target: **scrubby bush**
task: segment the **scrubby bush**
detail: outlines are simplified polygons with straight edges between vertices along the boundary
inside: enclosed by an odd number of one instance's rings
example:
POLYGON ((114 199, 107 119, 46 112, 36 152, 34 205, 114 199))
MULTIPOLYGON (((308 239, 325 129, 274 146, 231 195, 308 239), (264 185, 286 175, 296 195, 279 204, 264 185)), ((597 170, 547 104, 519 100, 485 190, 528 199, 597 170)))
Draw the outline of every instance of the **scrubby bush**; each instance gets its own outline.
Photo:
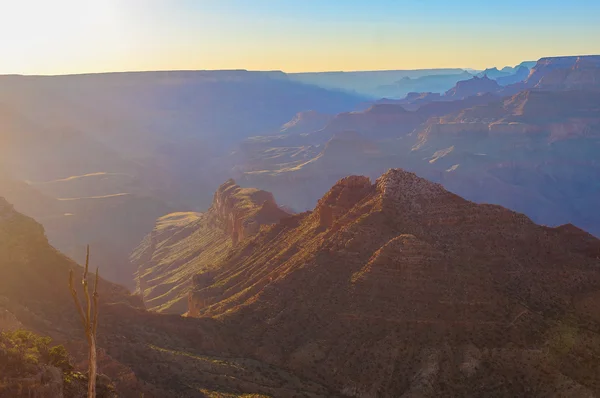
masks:
POLYGON ((18 330, 11 332, 4 332, 0 334, 0 373, 5 377, 25 377, 29 375, 37 373, 41 365, 46 365, 55 366, 65 371, 72 369, 66 349, 62 346, 57 346, 51 347, 51 338, 37 335, 29 331, 23 330, 18 330))

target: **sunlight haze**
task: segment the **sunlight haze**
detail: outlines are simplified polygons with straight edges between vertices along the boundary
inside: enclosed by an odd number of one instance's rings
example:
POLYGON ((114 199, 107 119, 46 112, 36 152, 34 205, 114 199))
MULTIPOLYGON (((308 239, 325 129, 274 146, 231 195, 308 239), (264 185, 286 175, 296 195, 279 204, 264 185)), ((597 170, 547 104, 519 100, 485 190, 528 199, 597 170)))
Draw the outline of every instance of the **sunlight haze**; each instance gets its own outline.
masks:
POLYGON ((246 1, 242 0, 143 0, 58 0, 49 2, 39 0, 1 1, 0 25, 2 62, 0 69, 1 74, 61 74, 137 70, 220 69, 280 70, 288 72, 346 70, 366 70, 459 67, 483 68, 516 64, 524 59, 534 60, 546 56, 599 53, 600 28, 594 19, 600 12, 600 3, 590 0, 574 0, 565 8, 563 2, 534 0, 526 2, 512 0, 491 3, 467 0, 459 4, 438 0, 315 1, 267 0, 246 1))
POLYGON ((600 0, 0 0, 0 398, 367 398, 497 398, 600 397, 600 0))

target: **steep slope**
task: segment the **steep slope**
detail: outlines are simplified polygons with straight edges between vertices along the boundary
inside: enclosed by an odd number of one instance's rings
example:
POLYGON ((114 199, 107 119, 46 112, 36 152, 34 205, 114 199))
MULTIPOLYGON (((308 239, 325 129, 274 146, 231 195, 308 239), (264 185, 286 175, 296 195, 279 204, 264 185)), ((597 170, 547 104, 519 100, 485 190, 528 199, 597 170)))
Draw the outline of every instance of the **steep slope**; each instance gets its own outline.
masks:
POLYGON ((187 298, 191 284, 192 276, 200 272, 210 272, 218 261, 225 257, 229 249, 245 239, 257 233, 262 226, 277 222, 289 214, 277 206, 273 197, 269 192, 248 188, 240 188, 232 179, 220 186, 215 193, 212 207, 206 213, 175 213, 159 218, 153 230, 134 251, 131 257, 132 263, 137 270, 136 282, 148 309, 160 312, 182 314, 187 311, 187 298))
POLYGON ((213 316, 239 330, 238 339, 245 344, 247 353, 328 385, 340 394, 359 397, 398 396, 590 396, 600 393, 600 367, 591 359, 600 355, 600 323, 598 303, 600 292, 600 241, 573 227, 548 228, 536 225, 526 217, 497 206, 472 204, 434 184, 401 170, 389 170, 373 184, 365 177, 350 177, 340 180, 319 202, 315 210, 288 218, 241 243, 210 278, 198 276, 190 300, 190 316, 213 316))
MULTIPOLYGON (((241 355, 230 329, 217 320, 200 320, 149 313, 141 308, 141 300, 119 286, 101 279, 99 286, 99 313, 98 352, 100 372, 109 376, 116 385, 119 397, 179 398, 216 396, 237 397, 248 393, 260 397, 264 396, 291 397, 295 396, 322 397, 336 396, 321 385, 298 377, 280 368, 241 355)), ((56 344, 64 344, 73 356, 76 370, 83 371, 86 365, 86 345, 67 284, 69 270, 73 269, 77 278, 82 274, 82 268, 50 246, 41 225, 14 210, 12 206, 0 198, 0 328, 23 327, 45 336, 53 338, 56 344)), ((92 247, 91 264, 96 266, 95 251, 92 247)))

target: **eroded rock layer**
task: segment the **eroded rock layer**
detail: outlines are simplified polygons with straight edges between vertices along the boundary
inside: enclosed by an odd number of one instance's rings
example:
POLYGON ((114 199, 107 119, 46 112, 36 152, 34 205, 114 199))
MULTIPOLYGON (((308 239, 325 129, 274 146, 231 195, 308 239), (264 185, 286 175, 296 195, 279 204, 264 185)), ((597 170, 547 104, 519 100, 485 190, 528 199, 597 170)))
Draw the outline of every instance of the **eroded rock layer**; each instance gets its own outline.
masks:
POLYGON ((600 241, 573 226, 550 228, 537 225, 525 216, 495 205, 477 205, 411 173, 392 168, 372 184, 366 177, 350 177, 339 181, 319 202, 314 211, 287 218, 242 242, 209 274, 198 275, 189 302, 189 315, 197 317, 211 316, 239 331, 236 340, 245 354, 292 370, 297 374, 323 383, 341 395, 360 397, 459 396, 550 396, 590 396, 600 393, 600 368, 589 361, 600 356, 600 301, 600 241))
POLYGON ((172 213, 158 219, 154 228, 133 253, 131 258, 138 271, 137 276, 138 290, 143 296, 147 307, 156 311, 183 314, 187 309, 187 297, 193 275, 199 272, 208 272, 225 256, 228 250, 247 238, 259 232, 261 226, 274 223, 290 215, 278 207, 271 193, 260 190, 240 187, 232 180, 228 180, 215 191, 212 207, 206 213, 172 213))

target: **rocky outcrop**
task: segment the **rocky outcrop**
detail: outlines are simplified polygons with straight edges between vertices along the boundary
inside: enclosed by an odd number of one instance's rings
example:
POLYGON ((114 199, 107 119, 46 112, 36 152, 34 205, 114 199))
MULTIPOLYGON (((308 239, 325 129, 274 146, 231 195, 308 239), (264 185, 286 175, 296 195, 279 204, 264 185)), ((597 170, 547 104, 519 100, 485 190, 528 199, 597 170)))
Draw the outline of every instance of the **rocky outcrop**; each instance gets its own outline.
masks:
POLYGON ((219 187, 215 193, 212 208, 208 211, 213 213, 216 218, 216 222, 225 233, 230 236, 234 246, 240 241, 258 232, 260 225, 274 223, 289 215, 278 207, 273 196, 270 192, 248 188, 242 188, 236 184, 234 180, 230 179, 219 187))
MULTIPOLYGON (((204 213, 175 213, 159 218, 150 234, 144 239, 132 254, 131 261, 137 269, 137 291, 141 294, 148 309, 159 312, 183 314, 187 311, 187 299, 193 276, 201 271, 210 276, 213 267, 227 254, 229 249, 259 232, 261 226, 276 223, 290 214, 279 208, 272 194, 262 190, 240 187, 232 180, 228 180, 217 189, 210 209, 204 213)), ((197 281, 204 280, 196 276, 197 281)))
POLYGON ((295 216, 295 221, 272 224, 238 245, 209 276, 199 275, 189 301, 191 316, 216 317, 240 331, 236 336, 245 352, 326 384, 334 394, 361 396, 401 396, 412 393, 430 396, 485 396, 485 386, 499 386, 498 395, 517 396, 534 385, 535 396, 566 392, 573 388, 586 393, 600 393, 595 371, 581 361, 586 352, 600 353, 598 306, 592 296, 600 289, 597 253, 600 242, 574 227, 549 228, 536 225, 525 216, 495 205, 479 205, 469 202, 435 184, 402 170, 392 169, 372 183, 368 178, 355 176, 340 180, 320 201, 313 212, 295 216), (566 354, 554 347, 566 317, 578 338, 566 354), (567 374, 563 373, 566 365, 572 366, 567 374))

